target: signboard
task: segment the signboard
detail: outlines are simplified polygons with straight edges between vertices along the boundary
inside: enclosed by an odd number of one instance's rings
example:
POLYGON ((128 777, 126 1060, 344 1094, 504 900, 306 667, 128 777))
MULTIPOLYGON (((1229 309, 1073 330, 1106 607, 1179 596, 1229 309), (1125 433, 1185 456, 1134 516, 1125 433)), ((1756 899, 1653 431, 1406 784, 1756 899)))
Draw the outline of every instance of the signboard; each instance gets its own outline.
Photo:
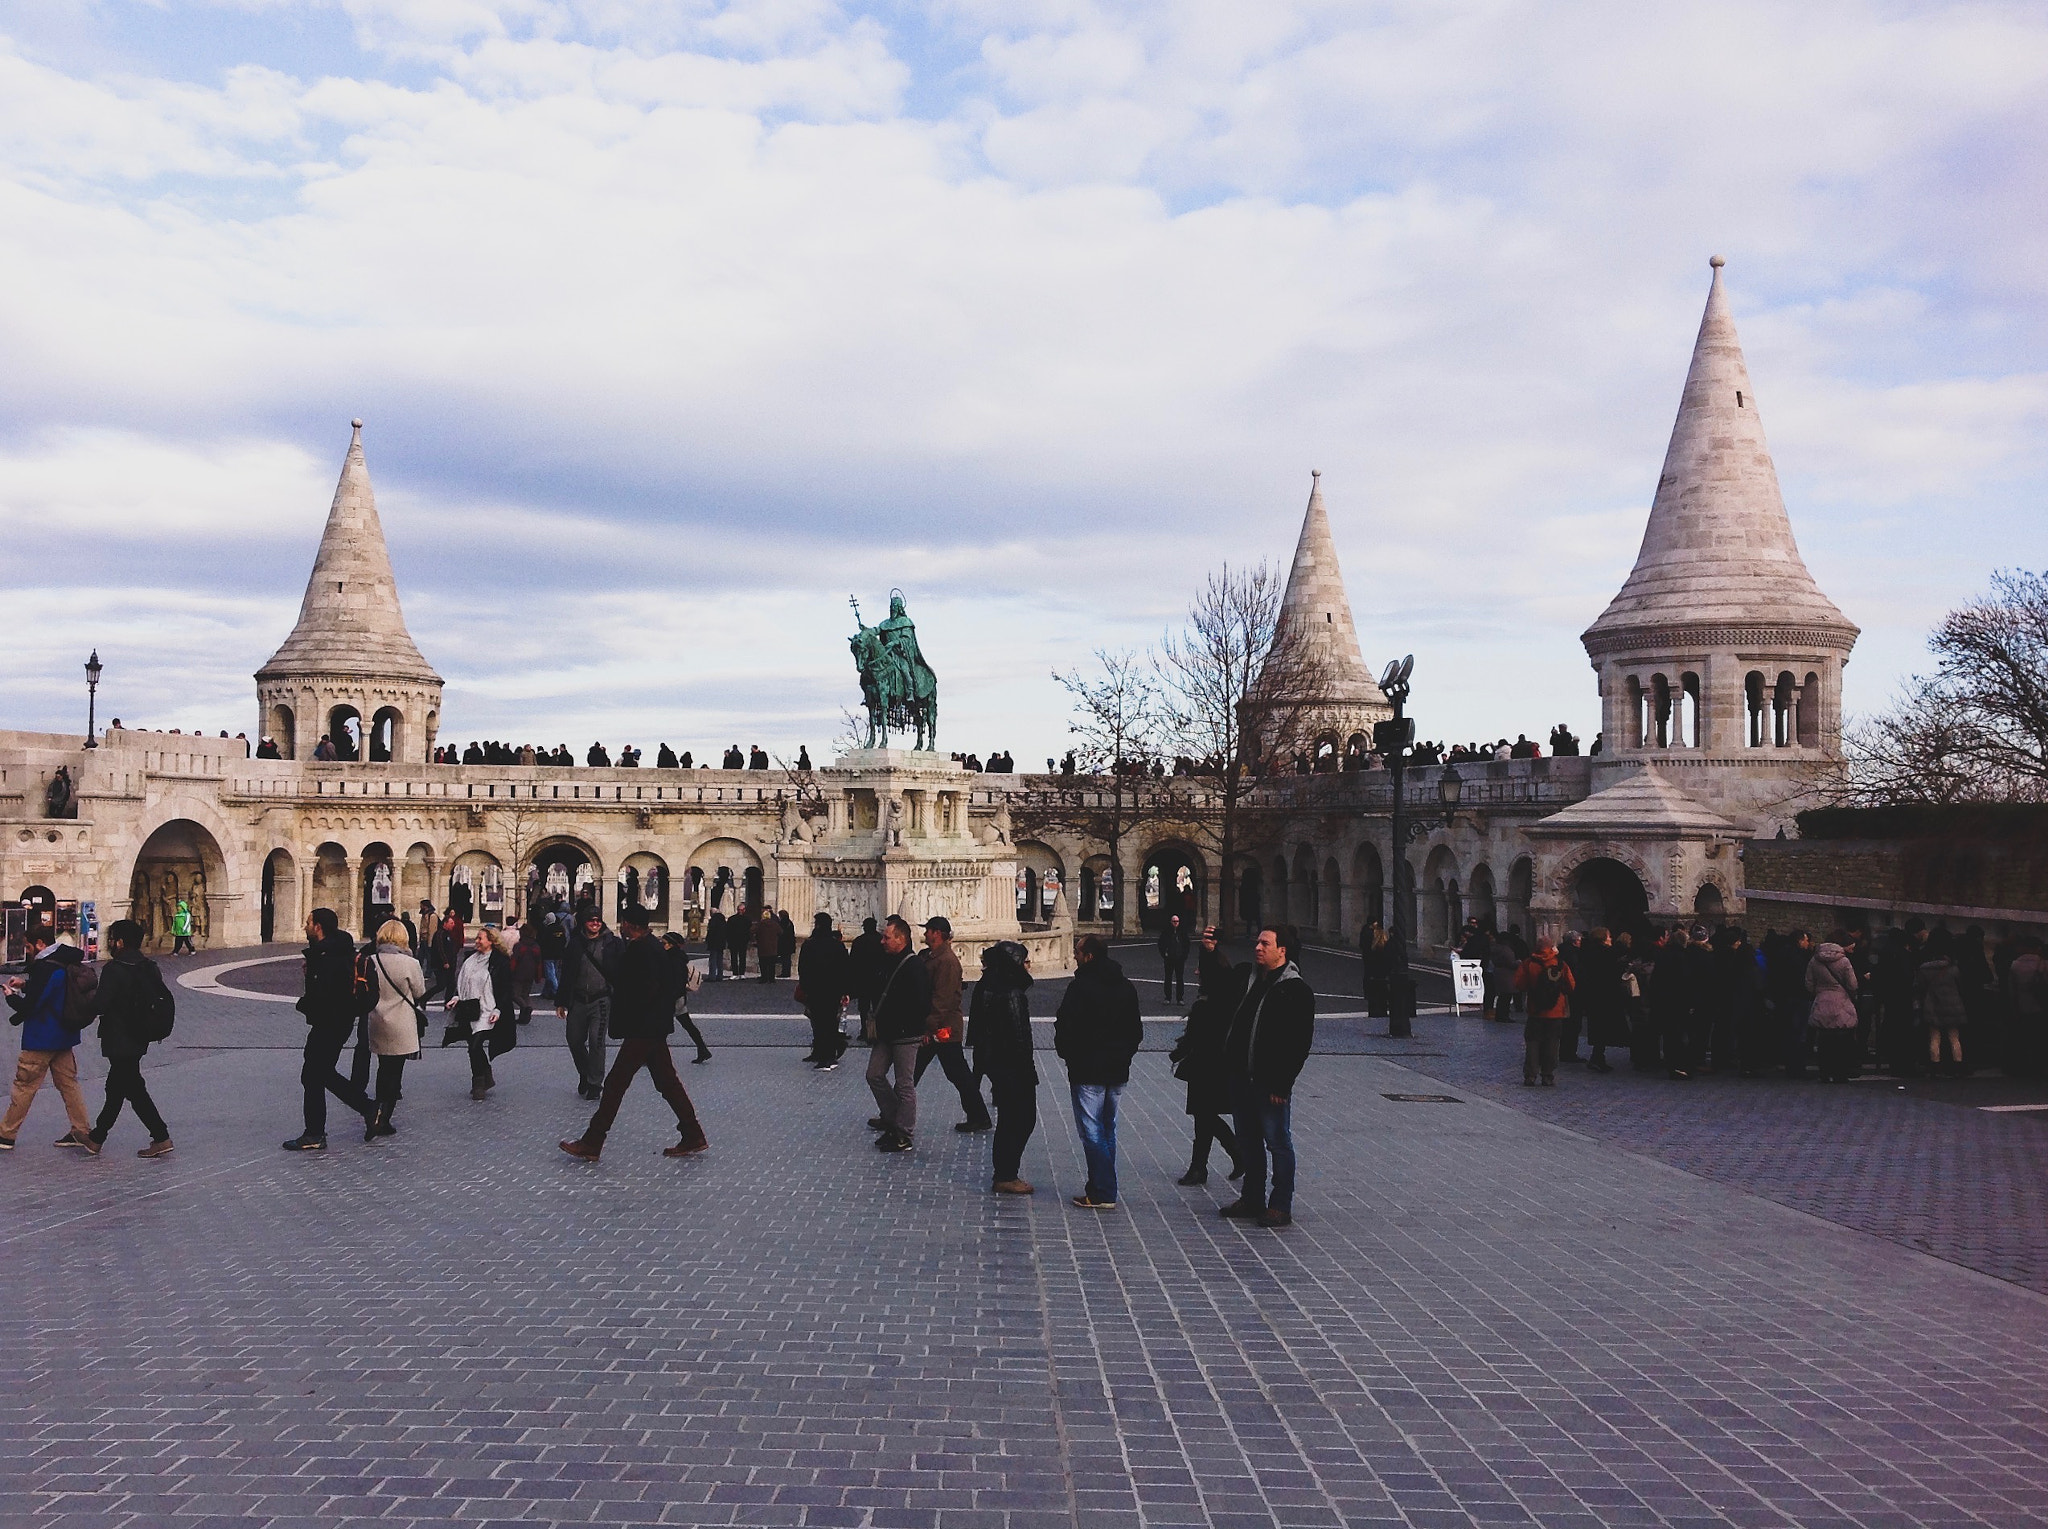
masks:
POLYGON ((1484 1000, 1484 969, 1482 960, 1453 958, 1451 963, 1453 979, 1453 1013, 1457 1012, 1460 1005, 1480 1006, 1484 1000))
POLYGON ((90 963, 98 961, 100 954, 100 929, 95 900, 85 900, 80 905, 80 924, 79 931, 80 945, 86 961, 90 963))

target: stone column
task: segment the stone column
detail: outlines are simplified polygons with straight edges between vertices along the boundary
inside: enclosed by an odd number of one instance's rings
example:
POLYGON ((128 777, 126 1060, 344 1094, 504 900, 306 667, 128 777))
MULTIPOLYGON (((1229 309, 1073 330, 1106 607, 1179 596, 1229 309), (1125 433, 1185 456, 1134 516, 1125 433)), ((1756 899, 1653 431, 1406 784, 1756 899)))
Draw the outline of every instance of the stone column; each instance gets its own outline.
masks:
POLYGON ((361 929, 363 896, 361 878, 364 862, 360 856, 351 855, 346 858, 346 883, 348 894, 345 906, 336 909, 340 928, 349 932, 360 940, 363 933, 361 929))

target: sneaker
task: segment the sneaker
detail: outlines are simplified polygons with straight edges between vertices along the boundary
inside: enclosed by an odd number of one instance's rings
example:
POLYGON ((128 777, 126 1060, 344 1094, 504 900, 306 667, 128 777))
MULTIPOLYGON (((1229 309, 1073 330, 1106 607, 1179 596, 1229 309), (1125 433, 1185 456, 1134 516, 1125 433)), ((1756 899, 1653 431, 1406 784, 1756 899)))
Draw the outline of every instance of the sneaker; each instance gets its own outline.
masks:
POLYGON ((558 1143, 561 1150, 573 1158, 594 1164, 600 1160, 601 1149, 587 1147, 582 1141, 563 1140, 558 1143))
POLYGON ((956 1124, 954 1128, 955 1132, 965 1134, 974 1134, 992 1131, 994 1122, 988 1121, 963 1121, 956 1124))
POLYGON ((993 1193, 1013 1195, 1029 1195, 1035 1192, 1033 1185, 1020 1179, 996 1181, 992 1186, 993 1193))
POLYGON ((328 1143, 324 1134, 304 1133, 283 1143, 283 1150, 295 1152, 318 1151, 326 1151, 328 1143))
POLYGON ((1179 1186, 1188 1187, 1206 1185, 1208 1178, 1206 1166, 1199 1166, 1189 1168, 1176 1182, 1179 1186))
POLYGON ((1292 1220, 1290 1211, 1283 1208, 1270 1208, 1256 1219, 1256 1224, 1264 1228, 1275 1229, 1291 1226, 1292 1220))
POLYGON ((74 1131, 66 1133, 55 1141, 54 1146, 61 1148, 86 1148, 89 1144, 89 1138, 74 1131))
POLYGON ((680 1158, 698 1154, 708 1150, 709 1140, 700 1135, 694 1142, 680 1141, 675 1145, 665 1149, 662 1154, 666 1158, 680 1158))
POLYGON ((892 1131, 887 1131, 876 1142, 877 1149, 886 1153, 898 1153, 912 1151, 914 1143, 911 1137, 892 1131))
POLYGON ((0 1137, 0 1151, 11 1151, 15 1149, 16 1143, 15 1139, 11 1137, 0 1137))
POLYGON ((1256 1220, 1265 1214, 1266 1207, 1241 1198, 1219 1208, 1219 1215, 1227 1219, 1248 1220, 1256 1220))
POLYGON ((1094 1210, 1106 1210, 1115 1208, 1116 1202, 1112 1200, 1099 1200, 1086 1193, 1073 1198, 1071 1203, 1078 1208, 1084 1208, 1094 1210))
POLYGON ((138 1151, 137 1156, 144 1159, 156 1159, 166 1157, 174 1151, 173 1143, 168 1137, 160 1141, 154 1141, 144 1148, 138 1151))
POLYGON ((828 1072, 837 1070, 840 1064, 835 1060, 820 1063, 815 1066, 814 1070, 820 1072, 828 1072))

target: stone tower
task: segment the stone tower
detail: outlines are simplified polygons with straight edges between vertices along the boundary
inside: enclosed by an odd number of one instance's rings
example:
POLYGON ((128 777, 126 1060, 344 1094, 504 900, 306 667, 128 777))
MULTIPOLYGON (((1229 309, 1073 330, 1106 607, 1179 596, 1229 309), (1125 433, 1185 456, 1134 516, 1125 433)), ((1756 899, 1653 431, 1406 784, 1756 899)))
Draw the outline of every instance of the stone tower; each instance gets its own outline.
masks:
POLYGON ((1373 723, 1392 716, 1392 710, 1363 658, 1320 487, 1320 470, 1316 471, 1276 625, 1276 649, 1296 643, 1314 672, 1316 695, 1311 700, 1315 726, 1315 754, 1328 765, 1349 751, 1361 754, 1369 747, 1373 723))
POLYGON ((310 760, 322 734, 331 737, 342 760, 425 762, 437 732, 443 682, 420 653, 406 627, 361 444, 362 422, 357 419, 296 625, 276 653, 257 672, 260 732, 274 740, 285 757, 310 760))
POLYGON ((1723 258, 1714 256, 1710 292, 1638 558, 1622 588, 1581 638, 1601 683, 1604 763, 1657 763, 1688 794, 1757 832, 1783 822, 1802 802, 1818 767, 1841 757, 1841 675, 1859 631, 1817 586, 1799 555, 1722 282, 1723 258))

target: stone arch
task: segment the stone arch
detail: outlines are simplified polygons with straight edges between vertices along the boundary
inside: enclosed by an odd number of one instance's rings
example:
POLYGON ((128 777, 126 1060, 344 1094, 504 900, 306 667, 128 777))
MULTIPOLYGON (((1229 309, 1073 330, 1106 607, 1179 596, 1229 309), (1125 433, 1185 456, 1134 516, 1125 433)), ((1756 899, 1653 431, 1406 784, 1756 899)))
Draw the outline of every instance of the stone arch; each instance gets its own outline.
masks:
POLYGON ((1619 845, 1594 844, 1581 847, 1561 863, 1551 880, 1572 921, 1572 926, 1583 930, 1601 925, 1613 930, 1637 930, 1646 924, 1652 881, 1640 857, 1619 845))
POLYGON ((399 707, 388 705, 379 709, 372 718, 368 728, 367 757, 370 762, 390 762, 404 759, 406 745, 404 715, 399 707))
POLYGON ((335 912, 338 919, 347 920, 353 898, 347 869, 348 853, 340 843, 329 840, 318 845, 314 851, 311 884, 311 905, 307 911, 309 916, 313 908, 325 907, 335 912))
POLYGON ((1290 921, 1298 926, 1316 927, 1319 919, 1319 885, 1314 850, 1304 842, 1296 847, 1291 873, 1290 906, 1290 921))
POLYGON ((1534 864, 1532 855, 1522 854, 1511 862, 1507 879, 1505 904, 1498 910, 1503 932, 1511 928, 1527 938, 1532 932, 1532 907, 1534 895, 1534 864))
POLYGON ((1140 928, 1159 929, 1167 917, 1179 913, 1185 925, 1202 920, 1206 915, 1206 867, 1199 851, 1182 840, 1164 840, 1151 846, 1144 859, 1139 890, 1140 928))
POLYGON ((276 847, 266 856, 261 873, 259 919, 259 938, 264 943, 293 938, 302 927, 305 913, 299 906, 299 880, 296 862, 289 848, 276 847))
POLYGON ((130 875, 130 916, 145 927, 145 945, 167 950, 172 943, 171 922, 179 901, 184 900, 191 915, 195 939, 204 944, 214 928, 213 899, 231 896, 226 859, 216 835, 193 817, 180 816, 167 819, 151 831, 136 852, 130 875))
POLYGON ((1350 920, 1350 911, 1346 906, 1346 891, 1336 857, 1327 856, 1323 867, 1321 900, 1322 918, 1321 928, 1342 935, 1347 931, 1350 920))
POLYGON ((1439 844, 1432 848, 1425 861, 1419 895, 1418 939, 1423 946, 1443 947, 1453 942, 1460 919, 1458 882, 1459 870, 1455 856, 1449 845, 1439 844))
POLYGON ((628 854, 621 864, 617 880, 618 908, 622 911, 630 905, 638 905, 646 910, 655 923, 665 925, 669 922, 669 868, 664 858, 651 851, 642 850, 628 854))
POLYGON ((297 758, 297 737, 296 716, 292 706, 282 701, 273 703, 267 710, 263 731, 276 745, 281 756, 285 759, 297 758))
POLYGON ((458 854, 450 868, 447 905, 465 922, 502 923, 507 905, 507 889, 504 868, 496 855, 487 850, 472 848, 458 854))
POLYGON ((358 872, 361 921, 356 927, 369 936, 386 918, 395 917, 399 908, 399 870, 394 853, 387 843, 380 841, 367 844, 360 853, 358 872))
POLYGON ((1061 856, 1046 843, 1034 839, 1021 839, 1015 844, 1016 858, 1023 876, 1018 912, 1020 922, 1045 925, 1051 922, 1065 881, 1065 866, 1061 856))
POLYGON ((1386 919, 1386 906, 1383 865, 1376 845, 1362 841, 1354 851, 1352 859, 1352 883, 1357 892, 1359 902, 1358 921, 1362 932, 1365 926, 1377 921, 1384 926, 1386 919))
POLYGON ((1113 921, 1120 891, 1116 867, 1107 855, 1095 855, 1084 861, 1079 874, 1076 901, 1076 917, 1085 921, 1109 922, 1113 921))
POLYGON ((684 866, 694 892, 702 897, 704 906, 728 915, 748 903, 750 887, 758 895, 762 884, 763 864, 761 855, 744 841, 729 837, 713 837, 698 844, 688 855, 684 866))
POLYGON ((1478 918, 1483 929, 1493 930, 1498 927, 1495 881, 1491 867, 1482 862, 1474 866, 1467 879, 1466 894, 1466 911, 1469 916, 1478 918))
MULTIPOLYGON (((438 857, 433 846, 423 841, 416 841, 408 847, 399 868, 399 907, 401 912, 416 910, 422 901, 436 902, 435 871, 438 857)), ((416 831, 419 825, 416 819, 411 826, 416 831)))
POLYGON ((324 731, 333 747, 336 759, 345 762, 359 760, 362 756, 364 726, 360 711, 352 704, 341 702, 329 708, 324 731))

